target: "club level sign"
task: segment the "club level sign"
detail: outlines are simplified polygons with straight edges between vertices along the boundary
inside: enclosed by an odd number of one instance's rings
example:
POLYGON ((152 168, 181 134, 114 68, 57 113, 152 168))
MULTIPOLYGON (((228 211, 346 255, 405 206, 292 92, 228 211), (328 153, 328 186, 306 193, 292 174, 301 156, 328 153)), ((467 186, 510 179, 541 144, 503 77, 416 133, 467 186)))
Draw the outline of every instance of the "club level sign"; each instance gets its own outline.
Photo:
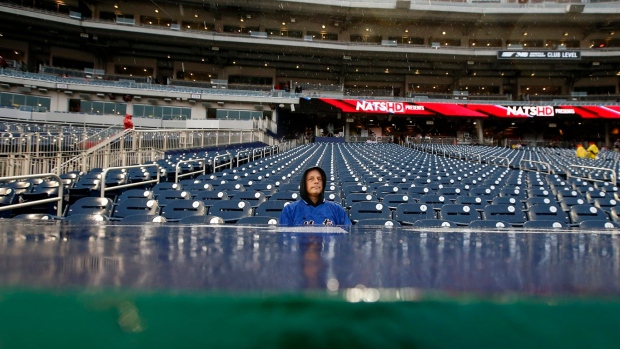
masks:
POLYGON ((527 51, 511 50, 509 51, 498 51, 497 58, 500 59, 513 59, 517 60, 522 59, 536 59, 559 60, 581 60, 581 51, 527 51))

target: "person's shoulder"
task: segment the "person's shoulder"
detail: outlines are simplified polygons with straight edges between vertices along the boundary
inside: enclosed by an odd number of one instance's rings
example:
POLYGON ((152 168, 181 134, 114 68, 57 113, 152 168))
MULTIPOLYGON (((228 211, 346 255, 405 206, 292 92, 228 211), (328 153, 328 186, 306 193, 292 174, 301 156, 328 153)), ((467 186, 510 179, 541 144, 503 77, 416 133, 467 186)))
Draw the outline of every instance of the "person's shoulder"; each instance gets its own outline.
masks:
POLYGON ((333 208, 338 209, 343 209, 343 208, 340 204, 327 200, 325 200, 324 203, 326 205, 333 208))

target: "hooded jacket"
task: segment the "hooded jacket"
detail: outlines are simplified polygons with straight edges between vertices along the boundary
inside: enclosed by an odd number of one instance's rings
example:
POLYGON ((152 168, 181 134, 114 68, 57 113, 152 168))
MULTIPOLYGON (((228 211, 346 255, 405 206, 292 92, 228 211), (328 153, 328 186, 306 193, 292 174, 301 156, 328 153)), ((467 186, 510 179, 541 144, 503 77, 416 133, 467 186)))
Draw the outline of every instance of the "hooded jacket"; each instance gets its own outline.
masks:
POLYGON ((312 167, 305 170, 300 181, 300 194, 301 200, 286 205, 281 213, 279 223, 288 226, 313 225, 350 225, 352 224, 343 208, 339 205, 333 202, 324 199, 324 193, 327 181, 325 172, 319 167, 312 167), (309 198, 306 187, 306 180, 308 173, 313 170, 317 170, 321 174, 323 189, 316 203, 313 203, 309 198))
POLYGON ((134 125, 132 121, 132 115, 130 114, 126 114, 126 115, 123 122, 124 124, 124 129, 133 129, 134 127, 134 125))

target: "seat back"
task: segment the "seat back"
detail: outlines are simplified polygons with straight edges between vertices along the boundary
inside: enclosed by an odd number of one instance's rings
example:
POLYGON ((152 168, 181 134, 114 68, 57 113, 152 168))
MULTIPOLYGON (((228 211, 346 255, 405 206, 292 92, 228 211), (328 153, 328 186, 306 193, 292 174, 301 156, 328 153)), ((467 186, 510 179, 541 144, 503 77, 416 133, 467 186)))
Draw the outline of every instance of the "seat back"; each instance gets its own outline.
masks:
POLYGON ((604 211, 599 208, 593 206, 588 204, 582 205, 574 205, 570 207, 569 214, 571 223, 575 224, 579 224, 584 221, 588 221, 593 220, 603 221, 608 220, 606 215, 604 211))
POLYGON ((166 220, 171 222, 178 221, 183 218, 189 216, 202 215, 206 215, 208 210, 202 201, 196 200, 174 200, 164 207, 162 209, 161 215, 166 218, 166 220))
POLYGON ((243 217, 236 221, 235 224, 238 225, 277 225, 278 223, 278 218, 273 217, 269 216, 252 216, 248 217, 243 217))
POLYGON ((435 213, 433 209, 427 205, 418 203, 404 203, 397 206, 395 213, 394 211, 393 219, 403 224, 411 225, 416 221, 422 219, 436 219, 435 213))
POLYGON ((363 219, 367 219, 371 218, 378 219, 391 219, 392 217, 391 211, 388 206, 381 204, 383 203, 363 201, 354 203, 349 210, 349 217, 352 222, 356 222, 363 219))
POLYGON ((398 221, 390 219, 372 218, 368 218, 366 219, 362 219, 358 221, 355 223, 355 227, 385 227, 389 228, 396 227, 400 227, 401 225, 398 221))
POLYGON ((439 214, 439 219, 453 222, 459 225, 467 225, 473 221, 481 219, 479 213, 468 205, 460 204, 446 204, 441 207, 439 214))
POLYGON ((501 204, 491 204, 486 206, 483 210, 482 214, 482 218, 486 220, 500 220, 508 222, 513 225, 519 225, 524 223, 527 219, 526 215, 522 210, 517 207, 513 205, 501 204))
POLYGON ((73 215, 82 214, 100 215, 104 216, 109 217, 112 211, 112 200, 108 198, 94 197, 86 197, 78 200, 69 207, 65 216, 69 216, 73 215))
POLYGON ((568 223, 569 219, 567 213, 560 208, 556 205, 548 204, 538 204, 530 207, 527 213, 528 219, 531 221, 537 221, 541 220, 548 221, 555 221, 564 223, 568 223))
POLYGON ((223 201, 215 202, 210 208, 208 213, 222 218, 226 223, 234 223, 239 219, 244 217, 248 217, 253 215, 253 211, 250 203, 246 201, 236 200, 221 200, 223 201))
POLYGON ((130 198, 119 201, 115 206, 113 210, 112 217, 114 219, 122 219, 128 216, 138 214, 157 215, 160 209, 157 200, 152 199, 145 197, 141 198, 130 198))

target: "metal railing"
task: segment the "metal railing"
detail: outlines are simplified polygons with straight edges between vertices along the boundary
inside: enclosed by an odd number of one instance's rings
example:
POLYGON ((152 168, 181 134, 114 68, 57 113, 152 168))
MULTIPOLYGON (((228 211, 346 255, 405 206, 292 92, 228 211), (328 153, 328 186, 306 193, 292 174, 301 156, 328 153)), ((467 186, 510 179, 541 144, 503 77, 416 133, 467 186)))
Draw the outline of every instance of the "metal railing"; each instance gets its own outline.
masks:
POLYGON ((504 161, 505 161, 505 167, 510 167, 510 162, 509 158, 500 156, 488 156, 488 158, 487 163, 496 165, 501 166, 504 161))
POLYGON ((101 181, 100 196, 104 197, 106 191, 116 190, 118 189, 142 186, 146 184, 155 184, 160 182, 160 173, 159 168, 157 164, 146 164, 142 165, 125 166, 104 168, 101 174, 101 181), (149 180, 113 186, 106 186, 105 179, 108 172, 112 170, 124 170, 134 168, 145 168, 148 167, 156 167, 157 177, 158 178, 149 180))
POLYGON ((175 183, 179 183, 179 179, 185 177, 192 176, 198 174, 206 174, 206 172, 208 161, 206 158, 199 158, 195 159, 183 160, 177 162, 175 166, 175 183), (185 173, 181 173, 181 164, 188 164, 195 163, 198 162, 202 165, 202 170, 195 170, 189 171, 185 173))
MULTIPOLYGON (((177 129, 159 129, 157 130, 125 130, 120 132, 107 134, 99 133, 97 139, 101 138, 101 142, 80 149, 79 145, 83 138, 57 136, 60 140, 66 138, 71 141, 59 143, 41 142, 39 134, 23 133, 6 133, 0 139, 0 176, 13 176, 52 172, 58 174, 74 171, 86 172, 93 168, 118 167, 145 163, 162 159, 165 152, 173 150, 196 149, 226 145, 260 142, 273 146, 279 142, 260 130, 224 130, 202 129, 197 130, 177 129)), ((289 141, 285 146, 292 147, 289 141)))
MULTIPOLYGON (((577 165, 570 165, 570 168, 584 169, 586 170, 608 172, 611 174, 610 182, 615 186, 617 185, 617 175, 615 170, 608 168, 577 165)), ((605 182, 609 180, 605 179, 599 179, 591 177, 585 176, 580 176, 570 173, 570 171, 567 171, 567 179, 573 177, 571 178, 576 178, 585 179, 590 181, 601 182, 605 182)))
POLYGON ((19 208, 26 207, 48 203, 52 203, 56 202, 57 204, 56 211, 57 209, 57 216, 61 218, 63 211, 63 202, 64 186, 60 177, 53 173, 44 173, 42 174, 37 174, 22 176, 17 176, 1 177, 0 181, 5 182, 22 179, 41 178, 50 178, 57 181, 59 185, 58 188, 58 193, 57 197, 44 199, 35 200, 31 201, 4 206, 0 206, 0 211, 10 210, 19 208))
POLYGON ((545 162, 530 160, 524 159, 519 162, 519 168, 520 170, 529 171, 542 172, 537 168, 533 170, 524 166, 524 163, 531 163, 532 165, 539 164, 543 165, 547 170, 546 174, 551 174, 551 167, 549 163, 545 162))

